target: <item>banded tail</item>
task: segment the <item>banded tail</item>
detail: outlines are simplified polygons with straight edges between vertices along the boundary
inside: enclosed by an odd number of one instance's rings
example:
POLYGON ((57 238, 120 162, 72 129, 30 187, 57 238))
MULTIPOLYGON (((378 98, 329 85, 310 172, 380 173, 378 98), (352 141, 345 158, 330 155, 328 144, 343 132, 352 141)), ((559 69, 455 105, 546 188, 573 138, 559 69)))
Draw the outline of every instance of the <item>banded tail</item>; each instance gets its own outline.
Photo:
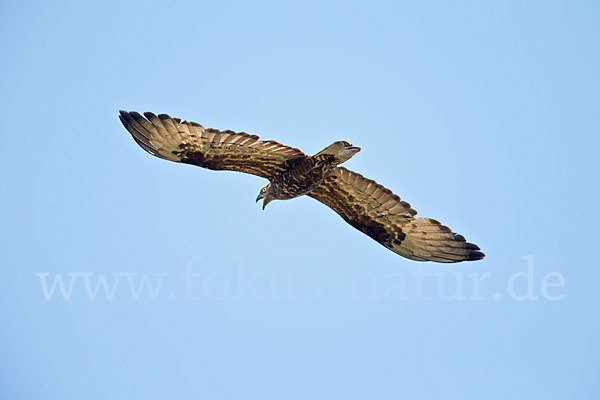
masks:
POLYGON ((340 164, 348 160, 357 153, 361 150, 360 147, 353 146, 349 143, 345 141, 336 141, 318 153, 313 156, 314 157, 325 155, 330 155, 334 156, 336 165, 340 164))

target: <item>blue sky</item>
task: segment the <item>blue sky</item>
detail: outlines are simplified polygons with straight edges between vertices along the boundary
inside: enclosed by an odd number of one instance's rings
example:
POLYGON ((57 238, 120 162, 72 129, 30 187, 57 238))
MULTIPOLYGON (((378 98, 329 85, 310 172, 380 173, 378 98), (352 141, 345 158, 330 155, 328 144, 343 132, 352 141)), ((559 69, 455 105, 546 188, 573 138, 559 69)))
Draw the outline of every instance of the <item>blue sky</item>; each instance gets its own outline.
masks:
POLYGON ((0 283, 0 397, 14 399, 198 398, 299 399, 313 398, 522 399, 598 399, 599 346, 597 233, 600 64, 600 7, 593 1, 354 2, 2 2, 0 31, 3 144, 0 148, 2 272, 0 283), (166 113, 216 128, 246 131, 315 153, 335 140, 347 140, 363 149, 346 166, 386 185, 425 216, 437 218, 475 243, 488 255, 483 261, 450 265, 413 262, 397 256, 344 223, 335 213, 308 197, 271 203, 264 212, 253 202, 265 180, 248 175, 204 170, 151 157, 136 145, 117 119, 119 109, 166 113))

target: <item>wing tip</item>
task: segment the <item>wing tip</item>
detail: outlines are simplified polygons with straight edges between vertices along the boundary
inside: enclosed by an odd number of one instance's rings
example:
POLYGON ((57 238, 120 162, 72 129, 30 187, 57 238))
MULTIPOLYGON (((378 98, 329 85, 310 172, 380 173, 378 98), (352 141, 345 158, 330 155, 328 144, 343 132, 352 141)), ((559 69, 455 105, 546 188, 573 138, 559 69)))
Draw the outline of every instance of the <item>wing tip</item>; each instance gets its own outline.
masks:
POLYGON ((464 249, 470 251, 466 255, 465 261, 476 261, 485 258, 485 253, 482 252, 479 246, 473 243, 467 242, 463 235, 455 234, 455 238, 464 243, 464 249))
POLYGON ((156 116, 154 113, 146 111, 142 114, 149 120, 151 120, 157 117, 156 116))
MULTIPOLYGON (((486 256, 485 253, 484 253, 480 251, 471 251, 471 252, 467 254, 467 258, 463 261, 475 261, 483 259, 486 256)), ((479 249, 476 245, 475 247, 476 247, 479 249)))

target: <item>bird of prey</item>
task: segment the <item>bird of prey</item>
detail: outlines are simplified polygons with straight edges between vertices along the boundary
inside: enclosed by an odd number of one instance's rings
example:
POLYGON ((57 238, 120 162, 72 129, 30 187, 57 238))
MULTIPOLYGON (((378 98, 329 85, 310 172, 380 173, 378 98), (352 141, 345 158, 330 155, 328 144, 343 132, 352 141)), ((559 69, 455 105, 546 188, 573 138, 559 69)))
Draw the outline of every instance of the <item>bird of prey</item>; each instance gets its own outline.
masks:
POLYGON ((448 263, 482 259, 484 255, 477 245, 466 242, 465 238, 433 219, 414 216, 418 213, 406 202, 383 186, 339 165, 354 156, 360 149, 345 141, 337 141, 311 157, 298 149, 283 145, 275 141, 261 141, 258 136, 243 132, 221 131, 161 114, 157 115, 147 112, 143 116, 136 112, 120 111, 120 120, 140 147, 152 155, 168 160, 195 165, 214 170, 230 170, 252 174, 268 179, 269 183, 261 188, 256 201, 263 200, 263 209, 273 200, 291 199, 303 195, 311 197, 331 208, 349 224, 397 254, 413 260, 448 263))

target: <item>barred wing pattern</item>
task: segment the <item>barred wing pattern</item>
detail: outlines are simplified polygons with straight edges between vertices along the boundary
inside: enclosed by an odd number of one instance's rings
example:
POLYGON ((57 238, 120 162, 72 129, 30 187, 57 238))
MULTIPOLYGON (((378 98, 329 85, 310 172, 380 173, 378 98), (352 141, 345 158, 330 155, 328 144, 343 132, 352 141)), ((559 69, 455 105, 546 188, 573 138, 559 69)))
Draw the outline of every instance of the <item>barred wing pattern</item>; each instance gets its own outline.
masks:
POLYGON ((298 160, 307 157, 301 150, 280 144, 274 141, 261 141, 258 136, 243 132, 223 131, 204 127, 198 123, 185 121, 163 114, 155 115, 151 113, 144 113, 145 118, 138 113, 120 111, 120 120, 138 144, 149 153, 158 157, 172 161, 191 164, 214 170, 227 170, 243 172, 269 179, 275 175, 286 170, 298 160))
POLYGON ((410 259, 420 261, 432 261, 448 263, 481 259, 485 256, 475 244, 467 243, 464 237, 455 233, 435 219, 415 217, 417 213, 409 204, 383 186, 355 172, 337 166, 329 175, 322 184, 308 195, 331 208, 351 225, 394 252, 410 259))

